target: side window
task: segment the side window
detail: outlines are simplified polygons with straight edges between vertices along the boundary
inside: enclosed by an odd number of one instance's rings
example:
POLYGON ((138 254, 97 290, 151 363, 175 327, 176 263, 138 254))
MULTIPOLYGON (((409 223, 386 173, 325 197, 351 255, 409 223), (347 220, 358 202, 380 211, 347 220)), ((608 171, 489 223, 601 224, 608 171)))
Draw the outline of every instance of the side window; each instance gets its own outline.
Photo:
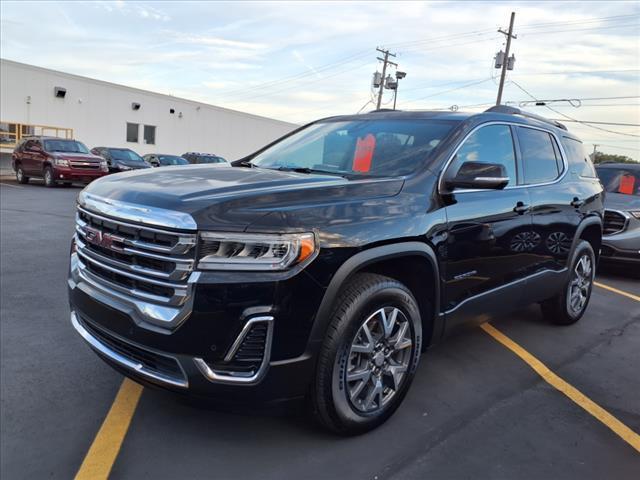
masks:
POLYGON ((504 165, 509 179, 508 186, 516 185, 517 181, 515 153, 511 129, 508 125, 490 125, 481 128, 468 137, 457 153, 450 170, 453 177, 464 162, 498 163, 504 165))
POLYGON ((524 179, 524 184, 534 184, 547 182, 555 180, 560 174, 559 167, 562 163, 561 159, 556 156, 557 149, 554 145, 552 136, 547 132, 525 127, 518 127, 518 139, 522 156, 524 179))
POLYGON ((563 142, 570 166, 571 170, 577 174, 584 177, 590 177, 595 178, 597 175, 595 169, 591 160, 587 154, 582 143, 569 137, 563 137, 563 142))

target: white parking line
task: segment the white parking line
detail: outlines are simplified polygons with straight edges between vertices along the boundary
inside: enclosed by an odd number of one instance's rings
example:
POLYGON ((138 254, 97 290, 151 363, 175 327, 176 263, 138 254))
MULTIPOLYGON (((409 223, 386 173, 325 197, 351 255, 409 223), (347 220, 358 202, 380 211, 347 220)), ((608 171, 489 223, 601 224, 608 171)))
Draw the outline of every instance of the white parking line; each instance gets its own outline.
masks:
POLYGON ((0 181, 0 185, 7 186, 20 189, 23 189, 24 187, 19 186, 5 183, 1 182, 0 181))

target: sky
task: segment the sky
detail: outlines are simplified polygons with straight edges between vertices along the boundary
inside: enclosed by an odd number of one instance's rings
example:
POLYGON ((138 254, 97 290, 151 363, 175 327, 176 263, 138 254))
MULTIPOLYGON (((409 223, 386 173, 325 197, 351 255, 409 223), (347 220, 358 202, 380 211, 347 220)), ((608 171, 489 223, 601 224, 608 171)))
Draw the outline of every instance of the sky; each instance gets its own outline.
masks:
MULTIPOLYGON (((612 125, 565 122, 569 129, 581 137, 590 151, 596 143, 601 152, 640 157, 640 1, 520 2, 417 2, 336 2, 253 2, 15 1, 0 1, 0 57, 8 59, 302 124, 323 116, 373 110, 372 73, 382 68, 375 47, 388 48, 400 70, 408 74, 399 83, 397 109, 448 109, 482 111, 495 103, 499 72, 493 65, 493 56, 505 46, 505 37, 496 30, 508 27, 510 12, 516 12, 512 51, 516 59, 514 70, 508 73, 503 100, 515 106, 532 99, 561 100, 541 107, 525 103, 521 108, 550 118, 624 124, 612 125)), ((392 91, 384 91, 383 107, 392 107, 392 91)))

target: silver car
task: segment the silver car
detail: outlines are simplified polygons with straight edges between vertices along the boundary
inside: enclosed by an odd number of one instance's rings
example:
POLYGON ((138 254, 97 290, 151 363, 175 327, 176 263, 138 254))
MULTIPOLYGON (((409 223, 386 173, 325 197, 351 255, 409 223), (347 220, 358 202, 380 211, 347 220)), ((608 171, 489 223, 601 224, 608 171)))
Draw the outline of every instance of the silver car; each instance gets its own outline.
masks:
POLYGON ((606 192, 605 203, 605 209, 601 255, 603 261, 619 262, 640 265, 640 164, 611 163, 598 165, 596 169, 606 192))

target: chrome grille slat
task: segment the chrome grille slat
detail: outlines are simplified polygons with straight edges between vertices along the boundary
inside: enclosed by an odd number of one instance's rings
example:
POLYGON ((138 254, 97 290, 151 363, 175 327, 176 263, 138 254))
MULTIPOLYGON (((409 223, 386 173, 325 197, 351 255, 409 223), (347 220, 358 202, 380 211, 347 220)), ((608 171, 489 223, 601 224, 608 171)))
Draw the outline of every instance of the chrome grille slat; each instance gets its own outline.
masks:
POLYGON ((182 308, 190 297, 193 285, 188 281, 195 267, 195 256, 196 234, 171 231, 121 220, 94 213, 79 205, 76 220, 76 248, 81 276, 93 285, 108 291, 161 306, 176 308, 182 308))
POLYGON ((126 263, 125 262, 113 259, 91 250, 87 246, 80 238, 76 238, 77 245, 82 255, 86 255, 98 261, 119 269, 125 270, 134 273, 156 277, 168 280, 172 280, 176 281, 183 280, 188 276, 190 270, 180 270, 176 269, 170 273, 164 272, 126 263))
POLYGON ((604 213, 603 230, 603 235, 612 235, 621 232, 627 228, 628 218, 622 212, 615 210, 610 210, 606 209, 604 213))

